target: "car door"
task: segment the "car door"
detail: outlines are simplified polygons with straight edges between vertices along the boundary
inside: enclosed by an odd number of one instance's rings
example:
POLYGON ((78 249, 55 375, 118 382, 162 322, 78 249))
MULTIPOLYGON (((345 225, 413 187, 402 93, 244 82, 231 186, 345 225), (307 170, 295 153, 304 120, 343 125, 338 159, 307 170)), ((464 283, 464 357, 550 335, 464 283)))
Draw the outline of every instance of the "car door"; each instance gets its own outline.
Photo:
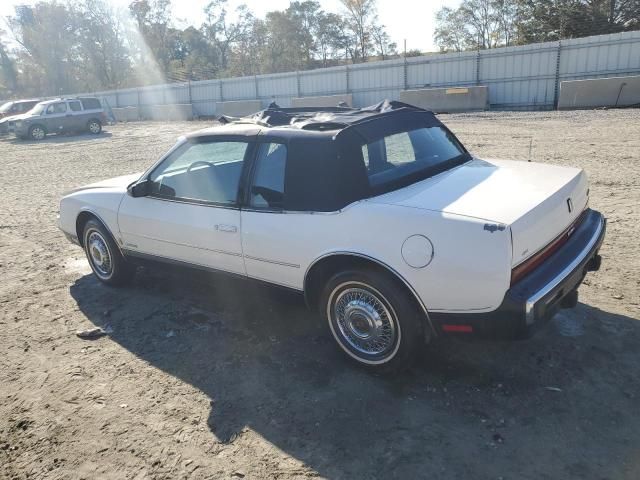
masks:
POLYGON ((192 265, 245 275, 240 232, 240 211, 238 205, 238 192, 246 158, 250 149, 246 138, 241 137, 237 139, 225 139, 203 140, 196 138, 187 141, 177 148, 158 164, 147 177, 149 185, 148 196, 134 198, 126 194, 119 208, 118 221, 124 249, 128 254, 174 260, 192 265))
POLYGON ((47 106, 43 120, 48 133, 56 133, 64 131, 67 123, 67 103, 63 101, 50 104, 47 106))
POLYGON ((303 212, 294 212, 288 213, 284 211, 285 175, 287 156, 287 146, 283 143, 264 141, 258 145, 256 157, 249 181, 247 204, 242 211, 242 237, 246 271, 248 276, 254 278, 289 287, 300 289, 302 285, 305 259, 300 249, 294 246, 306 245, 305 235, 309 235, 304 222, 310 216, 303 212))
POLYGON ((86 129, 86 124, 85 117, 80 100, 71 100, 67 102, 69 109, 66 115, 66 123, 64 127, 67 132, 71 130, 76 131, 80 131, 86 129))

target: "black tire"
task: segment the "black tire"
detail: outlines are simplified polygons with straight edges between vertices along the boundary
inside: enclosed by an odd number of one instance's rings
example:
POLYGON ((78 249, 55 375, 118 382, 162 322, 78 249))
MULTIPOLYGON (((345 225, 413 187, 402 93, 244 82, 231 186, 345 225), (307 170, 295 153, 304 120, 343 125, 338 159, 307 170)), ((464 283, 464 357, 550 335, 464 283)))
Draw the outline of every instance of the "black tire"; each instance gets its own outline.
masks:
POLYGON ((28 137, 33 140, 35 141, 39 141, 43 140, 46 136, 46 129, 41 125, 36 124, 36 125, 31 126, 29 129, 29 133, 28 137))
POLYGON ((96 119, 92 119, 87 122, 87 129, 89 133, 94 134, 96 135, 101 133, 102 129, 102 125, 100 121, 96 119))
POLYGON ((103 283, 112 286, 121 286, 130 283, 135 273, 135 267, 126 261, 108 230, 103 225, 103 224, 95 219, 91 219, 84 225, 83 236, 83 245, 88 261, 95 276, 103 283))
POLYGON ((355 269, 334 274, 327 282, 320 298, 320 310, 326 319, 331 333, 343 352, 366 369, 382 372, 396 372, 408 368, 414 360, 417 352, 424 342, 422 315, 413 297, 401 283, 390 275, 375 270, 361 269, 355 269))

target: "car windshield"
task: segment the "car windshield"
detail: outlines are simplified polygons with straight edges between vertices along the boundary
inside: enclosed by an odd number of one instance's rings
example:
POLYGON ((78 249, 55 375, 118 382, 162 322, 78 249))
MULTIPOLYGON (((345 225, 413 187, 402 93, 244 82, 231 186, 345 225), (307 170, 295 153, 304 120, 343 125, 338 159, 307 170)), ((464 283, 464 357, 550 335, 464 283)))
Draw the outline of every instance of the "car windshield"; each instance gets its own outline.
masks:
POLYGON ((12 105, 12 102, 7 102, 3 104, 0 107, 0 113, 5 113, 9 111, 12 105))
POLYGON ((469 155, 453 135, 446 128, 439 126, 416 129, 387 136, 362 146, 362 152, 368 175, 370 186, 374 189, 386 189, 402 186, 436 174, 468 159, 469 155))
POLYGON ((40 103, 36 105, 27 113, 38 115, 39 115, 43 112, 46 106, 45 104, 40 103))

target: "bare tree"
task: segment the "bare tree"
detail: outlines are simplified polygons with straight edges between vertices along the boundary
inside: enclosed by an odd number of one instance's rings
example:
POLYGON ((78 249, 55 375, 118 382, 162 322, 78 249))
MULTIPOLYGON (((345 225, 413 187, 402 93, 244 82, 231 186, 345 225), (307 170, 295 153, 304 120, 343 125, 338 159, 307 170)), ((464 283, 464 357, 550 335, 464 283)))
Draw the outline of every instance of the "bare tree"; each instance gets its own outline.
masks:
POLYGON ((353 61, 365 61, 368 56, 372 43, 371 27, 376 22, 376 4, 375 0, 340 0, 346 10, 347 23, 350 28, 355 46, 353 53, 354 54, 353 61))
POLYGON ((470 47, 473 42, 472 40, 473 36, 470 32, 467 24, 466 17, 460 9, 452 9, 448 7, 444 7, 436 13, 436 26, 434 37, 436 43, 442 51, 448 51, 452 50, 458 52, 470 47))
POLYGON ((86 89, 109 88, 119 88, 126 84, 130 77, 131 71, 131 63, 129 52, 124 43, 124 37, 123 26, 120 20, 121 15, 117 12, 104 0, 85 0, 75 6, 73 10, 80 53, 86 59, 87 77, 85 81, 86 89))
POLYGON ((9 48, 4 44, 5 32, 0 28, 0 92, 4 92, 3 95, 10 94, 16 91, 17 87, 17 72, 15 66, 15 62, 9 54, 9 48))
POLYGON ((397 44, 391 40, 383 25, 375 24, 371 28, 371 34, 376 51, 376 54, 384 61, 388 56, 396 53, 397 44))
POLYGON ((219 63, 220 67, 223 71, 227 69, 228 65, 229 56, 234 45, 240 42, 241 38, 248 34, 254 19, 253 15, 244 4, 237 7, 235 12, 236 20, 233 22, 228 20, 227 0, 214 0, 205 7, 206 20, 202 27, 205 37, 216 50, 219 56, 219 63))

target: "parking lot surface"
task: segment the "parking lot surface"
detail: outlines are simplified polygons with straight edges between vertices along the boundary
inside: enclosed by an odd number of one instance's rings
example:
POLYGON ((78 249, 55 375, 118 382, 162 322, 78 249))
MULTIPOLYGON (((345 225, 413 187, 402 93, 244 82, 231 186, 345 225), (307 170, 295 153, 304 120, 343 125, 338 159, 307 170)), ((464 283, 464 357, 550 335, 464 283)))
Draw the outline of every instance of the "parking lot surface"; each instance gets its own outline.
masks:
POLYGON ((182 134, 209 125, 203 122, 122 124, 109 127, 99 136, 50 137, 39 143, 0 139, 1 198, 0 219, 0 478, 95 479, 316 478, 345 479, 387 478, 478 479, 640 479, 640 110, 563 112, 494 112, 440 116, 474 154, 482 157, 540 161, 585 168, 591 181, 590 204, 609 218, 601 271, 587 275, 577 308, 560 312, 534 339, 514 343, 443 339, 426 349, 416 366, 406 373, 390 377, 372 375, 354 366, 340 354, 322 323, 295 294, 210 275, 151 269, 141 270, 132 288, 108 289, 92 277, 82 251, 66 241, 55 225, 59 198, 67 189, 103 179, 144 170, 182 134), (78 339, 75 331, 100 326, 110 334, 94 341, 78 339))

